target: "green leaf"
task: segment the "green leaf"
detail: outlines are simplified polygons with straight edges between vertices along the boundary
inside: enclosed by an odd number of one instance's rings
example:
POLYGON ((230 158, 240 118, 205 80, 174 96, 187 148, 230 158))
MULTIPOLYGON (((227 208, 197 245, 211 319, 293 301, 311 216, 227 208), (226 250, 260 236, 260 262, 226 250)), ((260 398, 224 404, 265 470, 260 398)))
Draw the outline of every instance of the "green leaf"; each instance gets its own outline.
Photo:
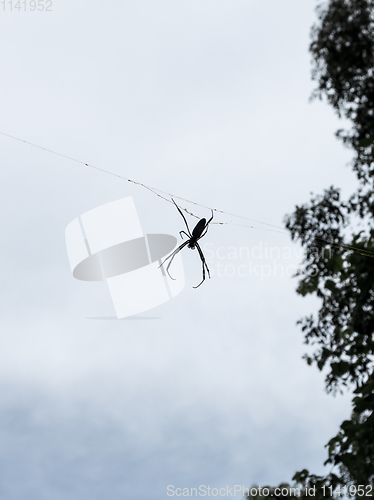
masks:
POLYGON ((334 281, 332 280, 327 280, 325 283, 325 288, 333 292, 336 291, 336 286, 334 281))
POLYGON ((361 147, 365 147, 365 148, 373 144, 374 140, 372 137, 368 137, 370 138, 364 138, 359 141, 358 145, 361 147))
POLYGON ((343 260, 340 254, 336 253, 327 261, 326 266, 333 274, 337 273, 342 270, 343 266, 343 260))
POLYGON ((305 296, 308 294, 310 294, 316 291, 318 285, 315 282, 311 281, 301 281, 297 289, 297 293, 303 296, 305 296))
POLYGON ((341 362, 337 362, 331 363, 331 365, 332 373, 336 376, 340 377, 349 371, 350 365, 348 362, 344 361, 339 361, 341 362))
POLYGON ((345 329, 345 330, 340 332, 339 336, 343 339, 352 334, 354 331, 353 329, 349 327, 350 328, 345 329))

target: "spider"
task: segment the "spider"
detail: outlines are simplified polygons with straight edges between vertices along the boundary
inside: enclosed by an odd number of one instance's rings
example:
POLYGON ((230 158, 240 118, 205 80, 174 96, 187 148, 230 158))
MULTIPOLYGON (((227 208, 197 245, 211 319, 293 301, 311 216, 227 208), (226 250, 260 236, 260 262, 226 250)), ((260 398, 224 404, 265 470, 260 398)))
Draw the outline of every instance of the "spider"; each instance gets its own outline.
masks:
POLYGON ((166 271, 171 279, 173 279, 168 270, 175 256, 187 245, 191 249, 197 248, 202 264, 203 279, 198 285, 192 288, 198 288, 205 280, 205 268, 207 271, 210 279, 210 273, 204 255, 198 242, 203 236, 207 233, 209 224, 213 219, 213 209, 211 218, 207 221, 204 217, 197 223, 191 234, 187 221, 181 210, 172 197, 172 200, 174 204, 181 215, 185 223, 187 228, 188 234, 184 231, 180 231, 180 235, 183 240, 182 234, 186 235, 189 239, 183 243, 174 251, 161 263, 159 267, 163 266, 163 265, 167 260, 171 259, 167 266, 166 271))

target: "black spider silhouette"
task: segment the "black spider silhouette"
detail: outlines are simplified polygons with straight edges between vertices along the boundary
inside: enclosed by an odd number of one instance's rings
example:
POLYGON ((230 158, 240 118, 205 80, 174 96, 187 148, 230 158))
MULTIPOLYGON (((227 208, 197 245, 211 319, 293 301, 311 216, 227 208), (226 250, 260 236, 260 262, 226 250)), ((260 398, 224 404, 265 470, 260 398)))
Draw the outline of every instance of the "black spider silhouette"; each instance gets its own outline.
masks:
POLYGON ((183 240, 182 234, 186 235, 189 239, 183 243, 164 260, 159 267, 163 266, 163 265, 167 260, 171 259, 166 269, 166 271, 171 279, 173 279, 168 270, 175 256, 187 245, 191 249, 197 248, 202 264, 203 279, 198 285, 192 288, 197 288, 204 282, 205 278, 205 268, 207 271, 210 279, 210 273, 204 255, 198 242, 203 236, 207 233, 209 224, 213 219, 213 209, 211 218, 207 222, 205 218, 203 218, 197 223, 191 234, 187 221, 181 210, 172 198, 172 200, 181 215, 182 216, 187 228, 188 234, 184 231, 180 231, 180 235, 183 240))

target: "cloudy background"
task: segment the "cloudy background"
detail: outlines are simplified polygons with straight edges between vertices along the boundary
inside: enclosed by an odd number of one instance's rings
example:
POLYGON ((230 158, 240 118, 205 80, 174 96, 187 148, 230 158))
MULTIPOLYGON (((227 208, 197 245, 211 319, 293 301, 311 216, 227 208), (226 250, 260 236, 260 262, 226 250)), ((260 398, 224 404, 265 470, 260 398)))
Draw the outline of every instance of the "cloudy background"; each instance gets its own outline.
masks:
MULTIPOLYGON (((132 319, 113 321, 114 311, 105 283, 82 283, 71 278, 63 232, 70 221, 87 210, 123 197, 133 196, 144 231, 177 234, 184 224, 174 208, 144 189, 0 135, 1 206, 0 459, 0 497, 7 500, 166 499, 166 486, 184 487, 269 484, 291 479, 296 470, 306 468, 321 474, 326 456, 324 445, 337 431, 340 423, 350 412, 349 397, 325 395, 323 375, 300 359, 306 348, 296 319, 317 309, 318 301, 295 295, 296 281, 286 271, 301 260, 300 248, 284 234, 233 226, 212 226, 203 244, 214 276, 196 291, 192 288, 201 278, 201 265, 196 253, 185 250, 183 256, 187 281, 184 292, 168 303, 132 319), (282 253, 277 274, 238 277, 238 266, 275 266, 263 249, 277 246, 282 253), (242 246, 250 252, 250 258, 232 254, 242 246)), ((307 102, 314 85, 310 80, 309 31, 315 19, 315 1, 191 0, 90 1, 52 0, 52 12, 20 12, 0 4, 0 130, 199 203, 280 226, 285 214, 334 182, 347 194, 355 178, 346 165, 351 156, 333 136, 340 124, 325 102, 307 102)), ((195 208, 201 218, 210 212, 195 208)))

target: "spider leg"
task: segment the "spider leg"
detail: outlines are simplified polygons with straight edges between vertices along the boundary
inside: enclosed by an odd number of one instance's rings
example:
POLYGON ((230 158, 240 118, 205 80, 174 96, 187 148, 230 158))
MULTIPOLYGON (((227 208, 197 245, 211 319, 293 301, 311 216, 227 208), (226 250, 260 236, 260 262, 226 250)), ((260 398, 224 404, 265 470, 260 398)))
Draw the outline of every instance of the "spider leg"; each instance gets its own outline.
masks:
POLYGON ((185 231, 180 231, 179 233, 182 239, 183 239, 182 234, 184 234, 189 238, 190 238, 190 234, 189 236, 185 231))
POLYGON ((170 275, 169 271, 170 265, 171 267, 172 262, 176 255, 180 252, 183 247, 189 243, 189 240, 182 244, 174 253, 173 251, 173 255, 166 269, 166 271, 169 276, 172 280, 176 280, 170 275))
POLYGON ((198 288, 205 280, 205 267, 207 271, 210 279, 210 272, 208 266, 207 266, 205 258, 200 246, 199 245, 197 242, 196 245, 195 245, 198 250, 202 263, 203 278, 202 281, 196 286, 192 288, 198 288))
POLYGON ((210 272, 207 264, 206 261, 205 257, 201 248, 199 244, 197 243, 196 242, 196 246, 199 252, 200 257, 208 273, 209 279, 210 277, 210 272))
POLYGON ((182 244, 174 251, 167 257, 164 260, 160 265, 159 268, 169 259, 171 259, 166 269, 167 272, 170 278, 174 280, 169 273, 168 270, 174 258, 189 242, 189 240, 188 240, 182 244))
POLYGON ((186 225, 189 235, 189 237, 192 237, 192 235, 189 228, 187 221, 184 215, 179 207, 176 203, 172 197, 172 200, 174 204, 178 210, 182 217, 186 225))
POLYGON ((173 260, 176 255, 175 253, 170 261, 166 269, 166 271, 169 277, 173 280, 176 280, 170 275, 169 270, 169 269, 173 260))
POLYGON ((214 214, 213 209, 211 209, 212 214, 211 218, 207 221, 207 227, 212 220, 213 220, 214 214))
POLYGON ((213 209, 212 212, 212 217, 207 221, 204 231, 199 238, 200 239, 207 234, 208 229, 209 225, 213 218, 214 214, 213 213, 213 209))
POLYGON ((164 260, 160 265, 159 268, 169 259, 171 258, 189 243, 189 241, 187 241, 183 243, 167 257, 164 260))
POLYGON ((207 224, 204 230, 204 231, 198 239, 200 239, 207 234, 208 230, 208 224, 207 224))

